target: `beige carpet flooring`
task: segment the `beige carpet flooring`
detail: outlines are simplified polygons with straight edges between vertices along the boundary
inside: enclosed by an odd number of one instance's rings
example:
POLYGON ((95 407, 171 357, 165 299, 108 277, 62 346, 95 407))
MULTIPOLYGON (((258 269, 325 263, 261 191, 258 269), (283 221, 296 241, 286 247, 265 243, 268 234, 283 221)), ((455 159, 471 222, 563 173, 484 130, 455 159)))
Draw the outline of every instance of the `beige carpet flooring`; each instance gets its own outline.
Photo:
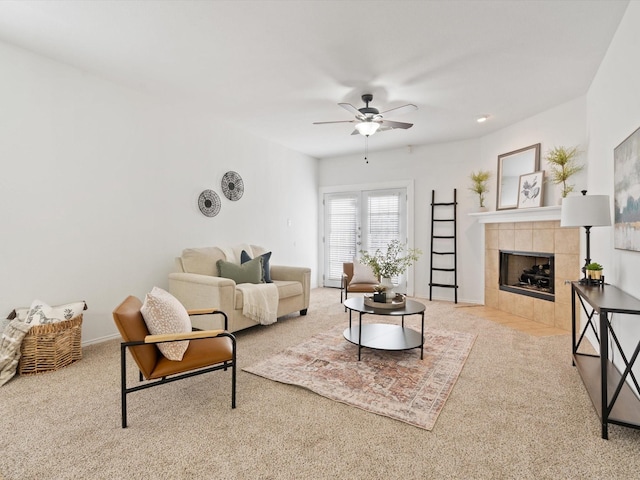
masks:
MULTIPOLYGON (((609 441, 601 440, 599 422, 575 368, 571 366, 569 335, 534 337, 481 318, 449 303, 427 301, 426 326, 478 334, 459 378, 431 432, 328 399, 298 387, 281 384, 239 370, 238 375, 238 408, 230 409, 229 374, 216 372, 129 395, 129 429, 120 429, 119 348, 116 340, 84 348, 83 360, 57 372, 14 379, 0 389, 0 474, 5 480, 34 479, 440 479, 617 479, 638 478, 640 467, 640 431, 611 425, 609 441)), ((271 326, 254 328, 237 334, 240 366, 249 366, 347 320, 336 289, 314 289, 308 317, 290 316, 271 326)), ((131 381, 136 379, 136 371, 130 370, 131 381)))

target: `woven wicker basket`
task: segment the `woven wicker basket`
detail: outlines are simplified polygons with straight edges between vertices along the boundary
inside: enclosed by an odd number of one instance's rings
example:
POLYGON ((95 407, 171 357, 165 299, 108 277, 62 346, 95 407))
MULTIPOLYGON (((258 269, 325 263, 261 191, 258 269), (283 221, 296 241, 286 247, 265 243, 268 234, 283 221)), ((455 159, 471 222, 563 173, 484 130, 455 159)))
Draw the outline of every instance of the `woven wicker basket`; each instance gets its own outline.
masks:
POLYGON ((81 329, 83 317, 81 314, 71 319, 49 324, 33 326, 24 338, 21 347, 21 355, 18 367, 18 373, 22 375, 28 375, 58 370, 82 358, 81 341, 81 329))

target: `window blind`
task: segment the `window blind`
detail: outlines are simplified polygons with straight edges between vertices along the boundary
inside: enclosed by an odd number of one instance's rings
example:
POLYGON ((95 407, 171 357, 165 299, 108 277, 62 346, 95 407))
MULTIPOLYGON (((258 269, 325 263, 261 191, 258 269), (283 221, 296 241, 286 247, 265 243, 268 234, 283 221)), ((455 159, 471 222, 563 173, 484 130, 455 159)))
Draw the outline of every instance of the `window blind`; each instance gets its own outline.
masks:
POLYGON ((368 238, 369 242, 368 247, 368 251, 372 253, 379 249, 384 252, 390 241, 395 240, 403 241, 400 237, 400 207, 399 194, 395 193, 368 193, 368 238))
POLYGON ((339 197, 329 196, 325 206, 328 212, 329 238, 330 251, 329 252, 329 265, 328 278, 332 280, 340 280, 342 276, 344 262, 352 262, 356 254, 357 215, 358 213, 357 196, 339 197))

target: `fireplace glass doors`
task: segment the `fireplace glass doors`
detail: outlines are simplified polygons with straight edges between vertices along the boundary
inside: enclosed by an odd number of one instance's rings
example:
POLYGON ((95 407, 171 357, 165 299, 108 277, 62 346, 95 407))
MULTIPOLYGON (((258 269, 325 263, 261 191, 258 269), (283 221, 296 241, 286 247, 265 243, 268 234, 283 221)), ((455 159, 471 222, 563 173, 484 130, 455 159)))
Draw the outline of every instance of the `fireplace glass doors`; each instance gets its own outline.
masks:
POLYGON ((554 301, 554 257, 553 253, 532 252, 500 251, 500 272, 499 281, 501 290, 542 299, 549 301, 554 301))

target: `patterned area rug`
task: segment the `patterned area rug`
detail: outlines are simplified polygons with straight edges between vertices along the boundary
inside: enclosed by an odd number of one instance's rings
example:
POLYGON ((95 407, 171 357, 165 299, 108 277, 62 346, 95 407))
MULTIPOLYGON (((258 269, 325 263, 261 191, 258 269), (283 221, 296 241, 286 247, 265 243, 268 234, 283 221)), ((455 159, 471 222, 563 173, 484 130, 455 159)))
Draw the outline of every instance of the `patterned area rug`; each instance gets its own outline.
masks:
POLYGON ((300 386, 333 400, 357 407, 367 411, 399 420, 427 430, 432 429, 462 369, 476 337, 472 334, 439 330, 425 331, 424 359, 420 361, 420 349, 396 352, 382 351, 362 348, 362 361, 357 360, 358 347, 343 338, 344 327, 337 327, 327 332, 316 335, 309 340, 243 370, 279 382, 300 386))

